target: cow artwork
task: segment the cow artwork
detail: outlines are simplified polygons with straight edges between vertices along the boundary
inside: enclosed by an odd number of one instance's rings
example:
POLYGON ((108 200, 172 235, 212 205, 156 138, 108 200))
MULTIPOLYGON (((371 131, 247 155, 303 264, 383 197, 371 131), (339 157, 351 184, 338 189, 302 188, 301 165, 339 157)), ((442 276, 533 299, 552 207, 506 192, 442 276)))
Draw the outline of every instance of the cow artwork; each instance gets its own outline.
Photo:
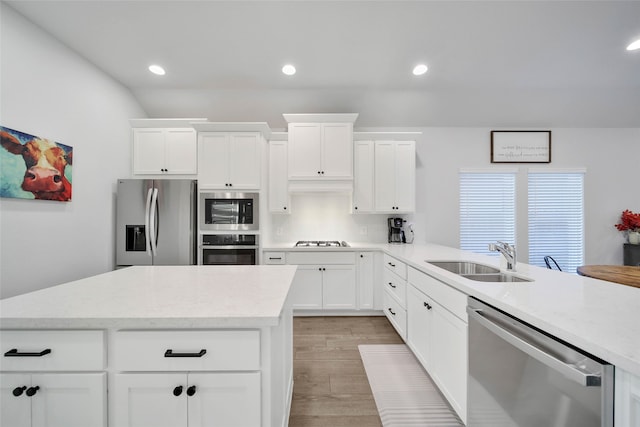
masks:
POLYGON ((20 198, 61 201, 70 201, 72 194, 72 167, 72 147, 0 126, 0 143, 3 148, 0 152, 0 197, 20 198))

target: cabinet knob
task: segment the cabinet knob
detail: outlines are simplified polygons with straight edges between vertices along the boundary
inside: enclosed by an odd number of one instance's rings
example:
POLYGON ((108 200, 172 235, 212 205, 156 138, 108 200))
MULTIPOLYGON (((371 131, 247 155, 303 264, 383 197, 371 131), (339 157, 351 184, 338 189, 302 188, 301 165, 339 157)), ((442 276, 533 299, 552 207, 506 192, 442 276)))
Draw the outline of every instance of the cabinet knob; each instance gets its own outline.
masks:
POLYGON ((326 172, 322 171, 321 170, 321 174, 324 174, 326 172))
POLYGON ((319 172, 318 170, 317 174, 321 174, 320 170, 319 172))
POLYGON ((432 306, 426 302, 424 302, 424 307, 425 307, 429 310, 433 309, 432 308, 432 306))
POLYGON ((229 187, 232 187, 232 183, 229 183, 229 187))
POLYGON ((360 258, 363 258, 364 257, 361 253, 360 256, 360 258))
POLYGON ((22 395, 22 393, 28 388, 25 386, 21 386, 23 387, 16 387, 12 392, 13 396, 18 397, 22 395))
POLYGON ((359 207, 355 206, 354 209, 357 210, 358 208, 359 207))
POLYGON ((176 397, 181 395, 183 390, 183 386, 178 386, 173 389, 173 395, 176 396, 176 397))
POLYGON ((189 387, 188 387, 187 391, 187 395, 191 397, 191 396, 195 395, 196 391, 196 387, 197 386, 193 385, 189 387))
POLYGON ((29 387, 26 391, 26 395, 30 397, 34 396, 40 388, 39 386, 34 386, 36 387, 29 387))
POLYGON ((288 207, 284 206, 283 209, 286 210, 287 208, 288 207))

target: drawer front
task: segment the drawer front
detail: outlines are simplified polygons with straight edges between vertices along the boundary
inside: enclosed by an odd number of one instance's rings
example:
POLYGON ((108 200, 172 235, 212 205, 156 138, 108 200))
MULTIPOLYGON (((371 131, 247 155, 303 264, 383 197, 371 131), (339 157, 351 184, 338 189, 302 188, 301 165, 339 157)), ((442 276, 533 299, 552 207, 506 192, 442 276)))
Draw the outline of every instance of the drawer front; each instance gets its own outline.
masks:
POLYGON ((347 252, 337 251, 333 252, 329 251, 319 251, 307 252, 305 249, 305 252, 297 251, 298 252, 292 251, 287 254, 287 263, 291 265, 320 264, 355 264, 355 252, 347 252))
POLYGON ((383 273, 383 288, 388 292, 390 292, 400 305, 404 308, 406 308, 406 281, 398 276, 388 269, 385 269, 383 273))
POLYGON ((384 253, 384 263, 385 267, 396 274, 403 279, 407 279, 407 268, 406 264, 384 253))
POLYGON ((274 265, 281 265, 286 264, 286 253, 284 252, 265 252, 263 258, 263 264, 274 265))
POLYGON ((123 371, 182 371, 215 370, 260 370, 260 335, 258 330, 200 331, 131 331, 123 330, 115 332, 113 354, 113 365, 116 370, 123 371))
POLYGON ((385 291, 383 294, 383 309, 385 314, 403 340, 406 342, 406 310, 400 306, 396 300, 389 294, 391 293, 385 291))
POLYGON ((105 331, 46 331, 2 330, 0 334, 0 345, 1 351, 0 371, 96 371, 105 369, 106 362, 105 331))
POLYGON ((408 277, 408 281, 448 310, 466 323, 467 319, 466 309, 467 303, 467 295, 440 281, 432 277, 413 268, 409 268, 408 277))

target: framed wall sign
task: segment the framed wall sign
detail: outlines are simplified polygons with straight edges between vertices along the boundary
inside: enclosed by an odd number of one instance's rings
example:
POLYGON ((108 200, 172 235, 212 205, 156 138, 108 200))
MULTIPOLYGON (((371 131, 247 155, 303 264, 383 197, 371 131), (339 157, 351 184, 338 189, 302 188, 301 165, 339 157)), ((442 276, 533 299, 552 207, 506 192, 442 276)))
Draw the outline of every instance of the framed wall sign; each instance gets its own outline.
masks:
POLYGON ((491 163, 551 163, 551 130, 531 131, 514 131, 510 130, 500 131, 491 131, 491 163))

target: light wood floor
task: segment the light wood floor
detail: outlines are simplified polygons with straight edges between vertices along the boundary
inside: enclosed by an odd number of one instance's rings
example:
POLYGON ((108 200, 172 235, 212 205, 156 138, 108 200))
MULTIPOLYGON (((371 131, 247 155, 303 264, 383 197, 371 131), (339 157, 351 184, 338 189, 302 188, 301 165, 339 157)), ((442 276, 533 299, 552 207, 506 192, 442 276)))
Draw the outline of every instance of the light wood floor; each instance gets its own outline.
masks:
POLYGON ((382 426, 360 356, 357 345, 362 344, 402 344, 402 340, 385 317, 294 317, 293 334, 294 360, 293 364, 294 380, 294 388, 289 427, 378 427, 382 426))

